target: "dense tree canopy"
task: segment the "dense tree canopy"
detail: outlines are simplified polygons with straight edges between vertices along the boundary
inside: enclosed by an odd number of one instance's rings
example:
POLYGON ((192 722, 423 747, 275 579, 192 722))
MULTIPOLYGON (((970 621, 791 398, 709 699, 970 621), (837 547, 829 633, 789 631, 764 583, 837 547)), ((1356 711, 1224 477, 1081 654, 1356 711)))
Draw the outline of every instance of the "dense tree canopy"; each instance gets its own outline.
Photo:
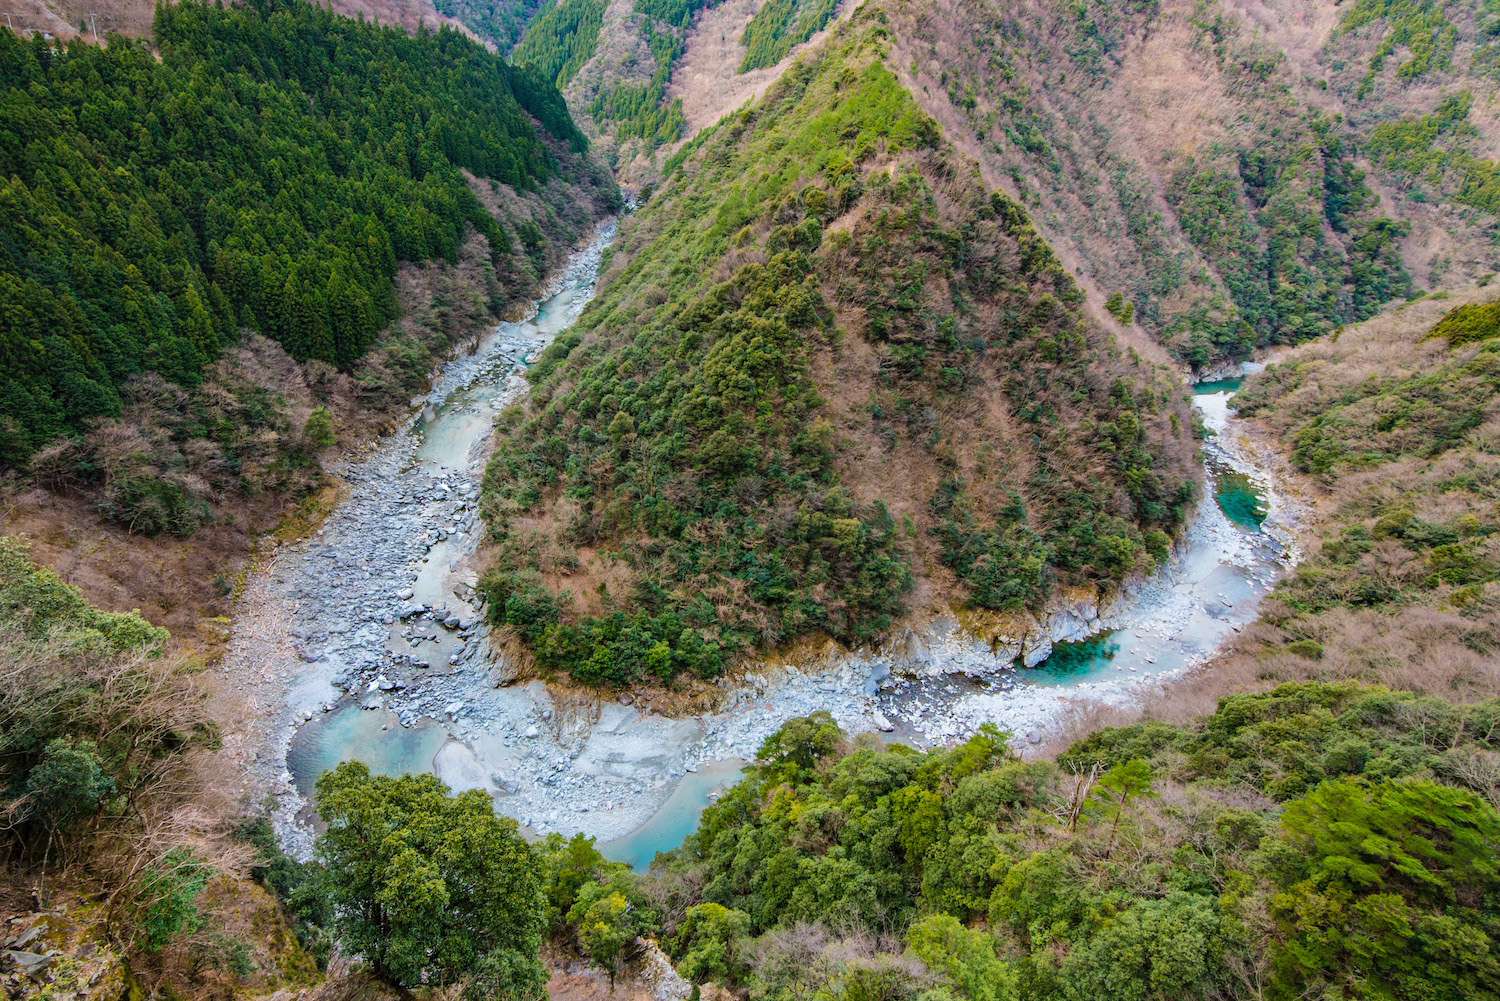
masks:
POLYGON ((602 22, 604 4, 598 0, 554 0, 540 9, 513 54, 516 63, 530 68, 559 87, 565 86, 593 54, 602 22))
POLYGON ((1296 998, 1495 998, 1500 978, 1500 877, 1494 859, 1500 836, 1494 784, 1461 761, 1500 758, 1500 702, 1466 706, 1360 686, 1308 684, 1223 699, 1217 712, 1188 727, 1153 723, 1100 731, 1050 762, 1017 760, 998 731, 985 730, 961 745, 931 752, 823 739, 826 720, 794 720, 768 743, 742 782, 707 810, 682 850, 659 857, 647 886, 664 907, 666 938, 686 974, 736 984, 767 1000, 864 997, 864 978, 880 978, 883 998, 1039 999, 1296 998))
POLYGON ((739 68, 743 72, 775 65, 795 46, 804 42, 827 24, 837 6, 836 0, 771 0, 761 6, 747 24, 741 40, 747 51, 739 68))
POLYGON ((875 639, 896 620, 914 578, 912 550, 930 544, 982 609, 1041 607, 1058 586, 1105 586, 1163 556, 1192 492, 1181 390, 1159 369, 1125 355, 1078 310, 1082 295, 1016 203, 982 187, 878 56, 878 31, 850 35, 791 70, 761 103, 732 117, 679 154, 662 189, 625 229, 603 289, 577 324, 551 344, 528 375, 535 387, 525 410, 508 413, 485 482, 485 510, 502 564, 485 582, 493 621, 511 628, 543 667, 594 684, 622 685, 684 673, 712 676, 746 653, 818 631, 852 644, 875 639), (921 472, 902 483, 846 481, 847 455, 865 449, 900 457, 921 472), (563 593, 581 575, 591 593, 563 593))
POLYGON ((334 931, 347 949, 363 957, 378 974, 402 986, 448 985, 477 976, 484 981, 486 997, 539 998, 547 977, 537 957, 545 922, 543 885, 537 857, 518 834, 514 820, 498 817, 487 794, 474 789, 454 797, 434 775, 374 777, 362 763, 346 762, 317 780, 316 804, 327 829, 318 839, 317 854, 324 867, 323 894, 333 910, 334 931))
POLYGON ((416 36, 348 19, 296 0, 268 0, 228 9, 193 2, 163 6, 156 17, 158 58, 141 42, 113 36, 105 49, 75 41, 55 53, 38 37, 30 46, 8 32, 0 36, 0 283, 0 466, 19 466, 44 441, 120 410, 119 385, 132 374, 151 371, 186 385, 247 326, 279 341, 294 357, 350 366, 394 313, 392 282, 398 261, 455 260, 467 226, 485 234, 495 255, 508 248, 506 234, 472 194, 465 172, 525 190, 551 177, 555 163, 534 123, 578 149, 584 144, 551 82, 513 67, 451 30, 416 36))

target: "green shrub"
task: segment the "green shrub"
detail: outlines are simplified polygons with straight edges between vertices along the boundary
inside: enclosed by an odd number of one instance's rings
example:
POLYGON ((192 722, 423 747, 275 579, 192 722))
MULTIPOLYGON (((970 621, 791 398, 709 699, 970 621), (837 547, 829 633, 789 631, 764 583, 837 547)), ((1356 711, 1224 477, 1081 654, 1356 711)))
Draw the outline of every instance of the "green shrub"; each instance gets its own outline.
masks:
POLYGON ((336 441, 330 412, 325 407, 319 406, 311 411, 304 425, 303 438, 308 447, 315 450, 331 447, 336 441))
POLYGON ((325 869, 320 888, 332 911, 334 934, 347 952, 360 955, 380 977, 400 986, 446 986, 479 975, 487 989, 506 997, 540 997, 548 975, 537 957, 546 915, 537 859, 510 819, 498 817, 488 796, 476 789, 455 796, 432 774, 394 778, 373 775, 362 763, 346 762, 317 779, 316 808, 327 826, 316 842, 317 857, 325 869))
POLYGON ((134 897, 138 911, 137 923, 144 936, 143 946, 149 951, 158 952, 179 935, 192 933, 202 924, 202 918, 197 909, 196 900, 211 874, 210 868, 185 848, 175 848, 141 875, 134 890, 134 897))
POLYGON ((123 525, 131 532, 154 537, 163 534, 187 536, 212 519, 212 513, 207 504, 195 497, 180 482, 151 475, 130 475, 108 483, 96 506, 100 514, 123 525))
POLYGON ((33 809, 40 814, 49 828, 59 830, 88 817, 98 810, 103 800, 115 792, 115 782, 106 772, 92 741, 57 736, 46 744, 39 760, 27 773, 23 793, 34 802, 33 809))
POLYGON ((1322 658, 1323 648, 1321 644, 1314 640, 1304 639, 1290 642, 1284 645, 1282 649, 1286 652, 1310 660, 1318 660, 1322 658))
POLYGON ((1452 348, 1493 338, 1500 337, 1500 301, 1488 303, 1475 303, 1457 307, 1445 314, 1426 336, 1445 339, 1452 348))

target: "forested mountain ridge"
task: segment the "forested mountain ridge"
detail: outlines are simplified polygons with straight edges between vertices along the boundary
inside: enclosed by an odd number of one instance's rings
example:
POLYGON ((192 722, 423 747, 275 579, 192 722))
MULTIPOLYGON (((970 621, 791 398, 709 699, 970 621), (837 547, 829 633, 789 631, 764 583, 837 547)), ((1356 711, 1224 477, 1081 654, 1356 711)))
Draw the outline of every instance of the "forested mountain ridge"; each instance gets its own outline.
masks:
POLYGON ((1079 312, 1080 292, 1014 202, 985 190, 971 164, 956 155, 887 67, 885 16, 873 10, 798 62, 762 101, 724 121, 678 156, 657 194, 625 226, 596 300, 529 374, 535 388, 522 410, 506 416, 485 483, 485 507, 500 566, 485 582, 496 622, 511 629, 541 666, 592 683, 626 684, 685 672, 710 678, 747 653, 819 631, 853 644, 877 638, 907 610, 909 589, 922 613, 959 601, 1002 612, 1045 608, 1061 589, 1105 590, 1163 558, 1193 493, 1191 429, 1180 384, 1167 370, 1124 350, 1079 312))
POLYGON ((149 370, 180 384, 191 383, 243 324, 277 341, 298 361, 314 359, 348 370, 395 314, 391 288, 398 261, 455 260, 467 225, 490 241, 497 264, 510 249, 510 236, 481 207, 461 171, 527 191, 544 183, 557 167, 529 117, 580 151, 584 144, 555 91, 448 32, 411 38, 397 31, 366 27, 305 6, 251 8, 230 12, 190 4, 164 7, 156 23, 161 62, 121 37, 108 49, 78 44, 58 54, 3 37, 10 125, 0 167, 7 176, 12 246, 5 260, 9 314, 0 461, 14 469, 47 439, 119 412, 118 386, 131 374, 149 370))
POLYGON ((1043 233, 1099 298, 1120 293, 1138 322, 1186 362, 1198 367, 1266 345, 1297 342, 1368 317, 1416 289, 1461 285, 1492 269, 1500 220, 1496 198, 1494 34, 1500 15, 1491 4, 1363 1, 1344 5, 1186 3, 999 4, 970 0, 937 8, 913 3, 892 7, 893 27, 910 85, 961 146, 1032 210, 1043 233))
MULTIPOLYGON (((986 172, 986 180, 1027 204, 1042 232, 1095 299, 1119 295, 1136 323, 1200 372, 1265 344, 1294 343, 1363 318, 1410 293, 1463 285, 1484 272, 1495 248, 1497 171, 1496 33, 1500 15, 1491 0, 1364 0, 1350 4, 1165 0, 1071 5, 968 0, 953 5, 903 4, 890 7, 904 80, 923 107, 986 172)), ((517 54, 556 74, 580 119, 632 185, 652 183, 675 147, 762 89, 776 72, 766 68, 827 24, 842 9, 821 0, 685 2, 558 0, 536 9, 511 3, 461 13, 481 36, 504 46, 522 21, 531 29, 517 54)), ((367 3, 371 15, 407 23, 412 15, 367 3)))
POLYGON ((387 421, 424 387, 433 362, 534 291, 576 238, 615 203, 614 183, 594 164, 556 89, 450 30, 411 36, 294 2, 223 8, 189 3, 161 8, 154 46, 113 35, 108 48, 75 41, 54 52, 42 42, 0 37, 5 83, 0 148, 6 239, 0 262, 6 316, 0 389, 0 464, 30 484, 82 499, 131 532, 186 535, 218 518, 263 526, 319 485, 318 454, 342 436, 346 444, 387 421))
MULTIPOLYGON (((1077 4, 967 2, 886 4, 900 56, 895 67, 919 103, 984 170, 986 180, 1026 204, 1041 231, 1099 303, 1118 294, 1134 322, 1199 371, 1268 344, 1295 343, 1374 315, 1383 304, 1423 290, 1463 285, 1484 273, 1495 254, 1497 159, 1495 36, 1500 15, 1490 4, 1367 1, 1346 5, 1170 0, 1077 4)), ((558 80, 599 136, 616 131, 600 93, 653 93, 647 143, 609 141, 621 168, 642 184, 654 180, 677 142, 712 124, 766 84, 760 68, 825 24, 835 8, 810 2, 702 4, 679 43, 648 45, 641 5, 563 0, 536 22, 527 50, 566 50, 567 72, 558 80)))

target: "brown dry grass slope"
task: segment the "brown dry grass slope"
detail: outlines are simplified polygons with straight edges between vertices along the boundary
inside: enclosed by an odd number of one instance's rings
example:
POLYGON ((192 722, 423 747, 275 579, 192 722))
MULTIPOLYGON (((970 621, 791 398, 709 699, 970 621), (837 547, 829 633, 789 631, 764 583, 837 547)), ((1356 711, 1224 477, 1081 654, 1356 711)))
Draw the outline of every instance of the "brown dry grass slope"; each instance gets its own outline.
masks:
MULTIPOLYGON (((1461 40, 1448 67, 1409 81, 1397 80, 1395 56, 1363 97, 1356 94, 1384 25, 1338 34, 1347 6, 1299 0, 1165 0, 1159 3, 1083 3, 893 0, 882 5, 890 12, 898 56, 893 62, 927 111, 942 122, 949 138, 980 163, 988 180, 1023 201, 1062 259, 1099 298, 1118 291, 1137 304, 1136 320, 1195 363, 1238 352, 1224 331, 1207 353, 1184 350, 1192 331, 1232 322, 1232 303, 1256 329, 1260 343, 1290 341, 1328 330, 1404 293, 1399 281, 1362 285, 1365 247, 1357 236, 1383 216, 1410 231, 1372 262, 1383 269, 1403 263, 1419 287, 1458 287, 1493 268, 1495 216, 1408 190, 1413 186, 1367 158, 1363 148, 1374 125, 1433 111, 1441 97, 1463 87, 1473 91, 1474 154, 1494 157, 1495 77, 1470 68, 1473 46, 1461 40), (1298 309, 1277 305, 1272 316, 1240 286, 1254 282, 1235 272, 1247 254, 1279 255, 1344 288, 1318 292, 1330 304, 1314 324, 1298 309), (1369 192, 1354 219, 1324 212, 1319 177, 1361 169, 1369 192), (1207 205, 1190 181, 1211 178, 1233 197, 1207 205), (1242 241, 1241 217, 1251 221, 1250 237, 1242 241), (1263 160, 1275 176, 1253 176, 1263 160)), ((1287 272, 1261 298, 1290 297, 1307 279, 1287 272)))

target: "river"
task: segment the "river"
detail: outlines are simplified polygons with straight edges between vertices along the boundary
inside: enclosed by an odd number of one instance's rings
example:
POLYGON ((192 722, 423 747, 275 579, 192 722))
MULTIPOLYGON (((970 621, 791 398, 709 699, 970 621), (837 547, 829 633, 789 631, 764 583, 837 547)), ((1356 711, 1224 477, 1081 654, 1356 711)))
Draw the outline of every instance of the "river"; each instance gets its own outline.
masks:
POLYGON ((892 730, 895 738, 925 746, 951 741, 990 721, 1014 731, 1022 748, 1038 743, 1081 698, 1120 703, 1139 696, 1139 688, 1210 657, 1229 632, 1248 622, 1286 557, 1284 547, 1260 527, 1276 498, 1251 449, 1235 444, 1227 402, 1234 385, 1203 386, 1193 399, 1207 426, 1218 432, 1205 449, 1208 482, 1219 503, 1201 503, 1169 565, 1135 585, 1102 614, 1064 615, 1043 625, 1050 655, 1033 670, 1014 670, 1010 654, 965 636, 950 623, 934 623, 879 651, 852 654, 835 648, 798 665, 755 666, 725 684, 721 711, 680 720, 536 683, 495 685, 497 665, 474 593, 478 487, 494 415, 525 392, 524 368, 550 340, 572 323, 592 295, 610 225, 572 257, 550 293, 526 320, 498 325, 471 355, 448 363, 411 421, 342 473, 349 495, 313 538, 283 548, 267 572, 255 636, 237 630, 230 657, 263 663, 282 691, 285 737, 265 754, 260 766, 280 769, 275 820, 284 840, 299 855, 311 844, 306 797, 320 772, 351 757, 387 774, 432 770, 454 789, 483 789, 531 834, 581 832, 597 838, 606 854, 639 868, 684 838, 716 791, 733 782, 765 738, 788 718, 826 708, 850 731, 892 730))

